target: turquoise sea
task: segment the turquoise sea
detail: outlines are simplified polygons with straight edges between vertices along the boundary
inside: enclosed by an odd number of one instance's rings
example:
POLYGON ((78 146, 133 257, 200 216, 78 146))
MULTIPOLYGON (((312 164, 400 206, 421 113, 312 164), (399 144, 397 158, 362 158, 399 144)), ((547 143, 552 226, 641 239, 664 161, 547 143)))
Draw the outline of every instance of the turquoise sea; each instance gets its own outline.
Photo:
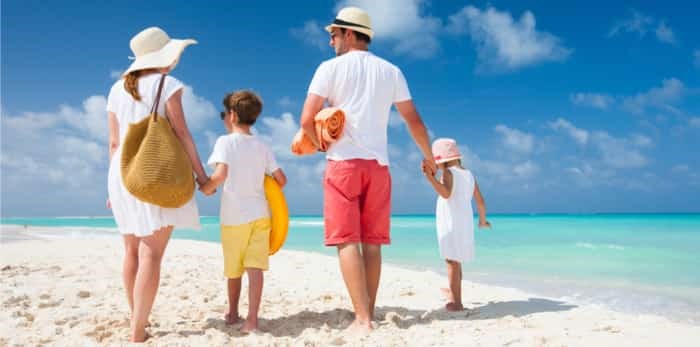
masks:
MULTIPOLYGON (((599 215, 493 215, 490 219, 494 229, 476 231, 477 253, 476 260, 465 266, 464 279, 485 283, 518 288, 537 294, 560 298, 583 304, 600 304, 625 312, 658 314, 682 321, 700 323, 700 214, 603 214, 599 215)), ((383 250, 384 261, 402 266, 444 273, 444 264, 438 253, 433 216, 393 216, 392 221, 392 244, 383 250)), ((2 218, 1 223, 59 228, 61 237, 91 237, 116 234, 114 219, 110 217, 67 218, 2 218)), ((322 217, 293 217, 285 249, 334 254, 335 249, 322 246, 323 226, 322 217)), ((202 217, 203 230, 197 231, 177 230, 173 237, 219 242, 218 217, 202 217)))

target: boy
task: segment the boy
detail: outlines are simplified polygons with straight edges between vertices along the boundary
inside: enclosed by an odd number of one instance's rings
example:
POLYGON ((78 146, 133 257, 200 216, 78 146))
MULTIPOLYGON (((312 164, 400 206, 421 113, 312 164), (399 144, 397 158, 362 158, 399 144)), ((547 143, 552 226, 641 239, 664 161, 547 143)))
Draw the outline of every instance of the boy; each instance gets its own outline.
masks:
POLYGON ((228 291, 229 309, 225 317, 227 325, 238 322, 238 305, 241 288, 241 277, 246 271, 249 279, 249 309, 247 318, 240 330, 245 333, 256 331, 258 324, 257 317, 262 294, 263 280, 263 271, 268 269, 268 259, 270 224, 270 214, 264 192, 263 182, 266 174, 270 175, 283 187, 286 183, 286 178, 283 172, 278 166, 270 149, 261 141, 251 133, 251 129, 262 109, 262 102, 258 96, 249 91, 239 91, 225 95, 223 101, 225 111, 220 115, 229 134, 218 138, 208 162, 215 169, 209 182, 199 189, 206 195, 212 195, 218 186, 223 184, 220 212, 221 236, 224 258, 224 274, 228 279, 228 291))

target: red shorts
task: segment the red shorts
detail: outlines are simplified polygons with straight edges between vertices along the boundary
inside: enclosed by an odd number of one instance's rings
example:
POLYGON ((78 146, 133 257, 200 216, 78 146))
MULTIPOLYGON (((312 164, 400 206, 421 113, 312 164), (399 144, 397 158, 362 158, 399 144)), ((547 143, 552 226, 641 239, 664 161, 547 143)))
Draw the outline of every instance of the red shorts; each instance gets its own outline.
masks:
POLYGON ((390 244, 391 185, 391 179, 388 167, 380 165, 376 160, 353 159, 340 161, 328 160, 323 182, 324 192, 324 207, 325 245, 330 246, 348 243, 390 244))

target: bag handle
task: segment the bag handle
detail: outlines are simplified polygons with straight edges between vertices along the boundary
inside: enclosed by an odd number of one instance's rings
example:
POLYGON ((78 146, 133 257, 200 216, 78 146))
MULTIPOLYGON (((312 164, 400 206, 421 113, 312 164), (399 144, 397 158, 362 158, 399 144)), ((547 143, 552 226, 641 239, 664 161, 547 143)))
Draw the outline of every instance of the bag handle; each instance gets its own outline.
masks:
POLYGON ((156 98, 150 112, 152 114, 154 123, 155 122, 157 122, 157 117, 158 119, 157 112, 159 103, 162 92, 162 90, 166 76, 166 74, 163 74, 160 80, 156 96, 156 98))

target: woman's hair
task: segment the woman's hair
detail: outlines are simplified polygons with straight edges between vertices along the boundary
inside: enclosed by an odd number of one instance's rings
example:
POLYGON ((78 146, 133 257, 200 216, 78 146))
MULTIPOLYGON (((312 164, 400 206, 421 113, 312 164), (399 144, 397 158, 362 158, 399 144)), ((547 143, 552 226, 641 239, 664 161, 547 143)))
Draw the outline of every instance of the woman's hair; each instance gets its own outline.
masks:
POLYGON ((141 97, 138 91, 138 82, 139 78, 143 76, 157 71, 157 69, 146 69, 142 70, 138 70, 129 72, 124 78, 125 79, 124 84, 125 89, 135 100, 140 101, 141 97))

